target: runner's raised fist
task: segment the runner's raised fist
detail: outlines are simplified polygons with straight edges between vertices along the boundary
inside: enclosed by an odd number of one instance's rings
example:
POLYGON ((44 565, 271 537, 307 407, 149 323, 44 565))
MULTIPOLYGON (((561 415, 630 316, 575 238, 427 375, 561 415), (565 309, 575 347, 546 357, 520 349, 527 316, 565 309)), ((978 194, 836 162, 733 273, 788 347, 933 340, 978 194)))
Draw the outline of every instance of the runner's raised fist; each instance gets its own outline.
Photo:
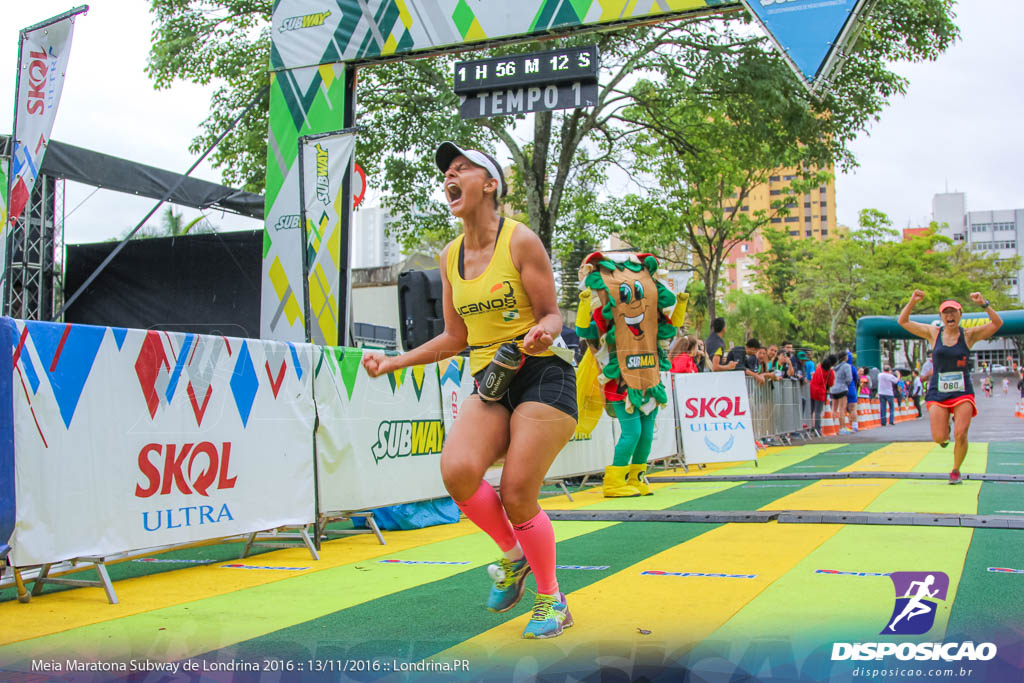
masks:
POLYGON ((370 377, 377 377, 389 371, 387 367, 387 357, 381 354, 366 354, 362 359, 362 365, 370 377))
POLYGON ((916 304, 926 298, 926 295, 924 291, 917 288, 913 293, 911 298, 911 302, 916 304))

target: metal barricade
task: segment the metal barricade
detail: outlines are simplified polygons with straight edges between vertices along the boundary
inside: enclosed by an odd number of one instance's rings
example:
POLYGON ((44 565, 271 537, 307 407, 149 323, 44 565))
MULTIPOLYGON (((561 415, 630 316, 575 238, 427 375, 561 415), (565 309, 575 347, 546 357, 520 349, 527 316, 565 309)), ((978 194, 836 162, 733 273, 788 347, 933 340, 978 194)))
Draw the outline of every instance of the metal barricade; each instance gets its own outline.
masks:
POLYGON ((794 436, 808 438, 804 426, 810 422, 804 418, 805 402, 801 398, 806 398, 809 405, 808 390, 798 380, 784 379, 761 384, 748 376, 747 384, 750 403, 754 436, 757 441, 777 441, 789 443, 794 436))
POLYGON ((751 419, 755 440, 760 441, 772 435, 773 412, 771 396, 771 390, 767 383, 761 384, 752 378, 746 378, 751 415, 751 419))

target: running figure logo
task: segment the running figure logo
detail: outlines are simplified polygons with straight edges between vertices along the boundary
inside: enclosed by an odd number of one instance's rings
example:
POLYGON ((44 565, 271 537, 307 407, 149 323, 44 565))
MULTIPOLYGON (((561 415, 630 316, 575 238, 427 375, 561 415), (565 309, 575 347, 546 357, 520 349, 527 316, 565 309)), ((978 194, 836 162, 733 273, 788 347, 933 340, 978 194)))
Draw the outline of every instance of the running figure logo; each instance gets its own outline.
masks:
POLYGON ((904 635, 920 635, 929 631, 933 626, 939 602, 946 600, 949 584, 949 577, 944 572, 894 572, 890 574, 895 590, 895 605, 887 626, 882 630, 881 635, 899 634, 904 635))

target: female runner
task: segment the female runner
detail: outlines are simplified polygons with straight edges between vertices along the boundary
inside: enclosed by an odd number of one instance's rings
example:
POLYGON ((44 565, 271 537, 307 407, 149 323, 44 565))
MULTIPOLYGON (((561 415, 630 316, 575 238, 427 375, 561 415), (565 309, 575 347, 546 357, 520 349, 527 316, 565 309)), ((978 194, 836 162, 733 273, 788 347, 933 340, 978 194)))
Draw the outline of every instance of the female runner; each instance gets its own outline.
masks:
POLYGON ((444 175, 444 190, 451 213, 463 221, 463 233, 446 246, 441 255, 445 330, 431 341, 398 356, 367 355, 362 364, 373 377, 405 367, 440 361, 470 348, 470 368, 478 385, 461 406, 441 454, 441 472, 446 488, 464 514, 495 541, 504 555, 490 571, 495 581, 486 604, 489 610, 502 613, 515 606, 523 595, 527 573, 533 572, 538 586, 532 617, 523 633, 523 638, 547 638, 559 635, 574 622, 556 580, 555 541, 551 522, 537 501, 542 482, 552 462, 574 433, 577 417, 574 368, 550 349, 562 328, 551 263, 540 238, 527 227, 498 215, 498 200, 508 191, 501 168, 491 156, 446 142, 438 147, 434 160, 444 175), (485 402, 479 394, 480 380, 502 343, 515 342, 526 356, 502 399, 485 402), (484 479, 485 471, 504 454, 505 458, 500 483, 500 497, 484 479))
POLYGON ((949 476, 949 484, 962 484, 960 468, 966 456, 968 445, 968 432, 972 418, 978 414, 970 374, 970 349, 974 344, 995 334, 1002 325, 1002 319, 979 292, 970 293, 971 300, 984 309, 990 319, 986 324, 965 330, 960 325, 963 307, 955 300, 944 300, 939 307, 941 328, 910 320, 910 315, 915 305, 927 296, 920 290, 915 290, 898 318, 898 323, 909 332, 933 343, 932 361, 934 368, 926 393, 926 405, 929 413, 931 432, 934 441, 944 447, 948 446, 950 435, 949 417, 953 417, 955 442, 953 468, 949 476))

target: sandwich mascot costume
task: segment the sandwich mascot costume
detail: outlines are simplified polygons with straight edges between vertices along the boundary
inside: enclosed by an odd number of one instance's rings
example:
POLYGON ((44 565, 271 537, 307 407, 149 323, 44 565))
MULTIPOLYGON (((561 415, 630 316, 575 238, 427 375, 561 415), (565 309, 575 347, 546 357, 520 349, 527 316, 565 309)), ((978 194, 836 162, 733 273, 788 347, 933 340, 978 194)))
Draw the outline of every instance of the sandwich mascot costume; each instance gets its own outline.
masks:
POLYGON ((647 460, 652 447, 655 422, 659 407, 667 404, 667 391, 659 374, 671 368, 667 353, 668 344, 684 321, 689 294, 674 295, 657 277, 659 261, 651 254, 595 252, 584 259, 579 272, 581 291, 576 326, 581 341, 586 340, 587 350, 577 371, 577 386, 580 415, 578 434, 587 435, 593 430, 604 411, 619 420, 621 435, 615 447, 613 463, 605 468, 603 491, 605 497, 628 497, 651 494, 646 478, 647 460))

